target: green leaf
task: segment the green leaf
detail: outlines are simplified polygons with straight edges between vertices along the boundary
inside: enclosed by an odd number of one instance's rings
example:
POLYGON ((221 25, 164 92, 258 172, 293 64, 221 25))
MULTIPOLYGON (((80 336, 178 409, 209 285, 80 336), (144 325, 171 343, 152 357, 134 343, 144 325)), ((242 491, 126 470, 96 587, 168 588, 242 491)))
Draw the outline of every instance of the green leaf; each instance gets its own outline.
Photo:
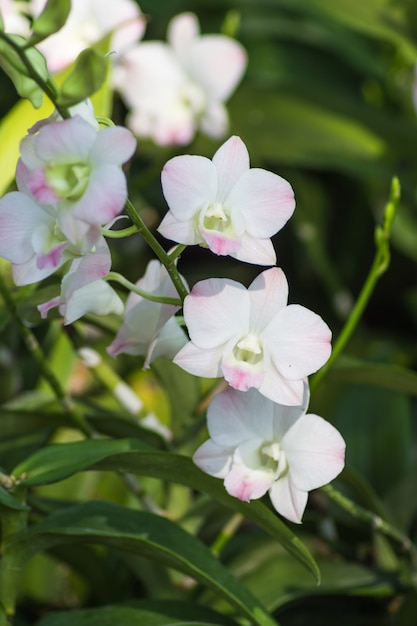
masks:
POLYGON ((66 108, 71 107, 88 98, 98 91, 105 81, 108 70, 108 59, 103 55, 91 48, 87 48, 77 57, 74 68, 62 85, 57 102, 59 106, 66 108))
POLYGON ((293 532, 269 509, 260 500, 247 503, 234 498, 227 493, 221 481, 206 474, 196 467, 189 457, 153 450, 137 440, 132 439, 110 440, 92 440, 48 446, 38 451, 14 469, 13 473, 17 478, 24 473, 26 477, 24 483, 28 486, 48 484, 61 480, 77 472, 89 469, 98 470, 108 470, 135 473, 185 485, 197 490, 206 492, 215 499, 233 510, 238 511, 253 521, 277 539, 290 553, 307 567, 317 580, 320 581, 320 573, 316 563, 309 551, 293 532))
POLYGON ((2 487, 0 485, 0 505, 16 510, 26 510, 30 508, 23 504, 13 497, 11 493, 2 487))
POLYGON ((35 45, 50 35, 58 31, 64 26, 71 9, 71 0, 48 0, 41 14, 34 21, 32 27, 32 34, 28 42, 29 45, 35 45))
POLYGON ((275 626, 275 623, 259 602, 212 554, 199 540, 187 533, 175 523, 167 519, 148 512, 131 510, 110 503, 94 501, 63 509, 56 512, 30 529, 27 538, 27 551, 31 553, 62 543, 97 543, 113 549, 141 555, 183 572, 214 590, 258 626, 275 626))
MULTIPOLYGON (((43 100, 43 92, 33 78, 30 77, 28 67, 22 60, 21 56, 17 49, 25 46, 26 41, 23 37, 16 35, 7 35, 8 41, 0 37, 0 65, 12 81, 19 95, 30 100, 35 108, 39 108, 43 100)), ((41 53, 35 48, 31 48, 22 51, 28 63, 42 80, 47 82, 49 77, 45 59, 41 53)))
POLYGON ((139 452, 133 451, 108 458, 96 464, 93 469, 109 469, 135 473, 145 476, 150 476, 164 480, 176 482, 207 493, 217 501, 240 513, 257 524, 273 536, 296 558, 311 572, 318 582, 320 581, 320 572, 314 559, 309 551, 293 532, 282 522, 280 518, 269 509, 260 501, 244 502, 229 495, 226 491, 221 481, 206 474, 196 467, 190 458, 180 455, 155 452, 139 452))
POLYGON ((89 468, 100 461, 115 454, 146 447, 138 440, 120 439, 118 440, 88 440, 74 443, 50 445, 39 450, 14 469, 12 474, 17 478, 25 474, 25 485, 41 485, 57 482, 76 473, 89 468))
POLYGON ((145 626, 236 626, 236 622, 208 608, 189 603, 166 600, 143 601, 121 606, 110 606, 98 607, 90 609, 67 611, 59 613, 51 613, 39 621, 35 626, 113 626, 117 625, 130 626, 137 626, 141 624, 145 626))
POLYGON ((367 362, 352 357, 342 356, 335 363, 326 375, 329 380, 364 385, 369 385, 400 392, 415 396, 417 395, 417 373, 411 370, 401 366, 389 363, 367 362))

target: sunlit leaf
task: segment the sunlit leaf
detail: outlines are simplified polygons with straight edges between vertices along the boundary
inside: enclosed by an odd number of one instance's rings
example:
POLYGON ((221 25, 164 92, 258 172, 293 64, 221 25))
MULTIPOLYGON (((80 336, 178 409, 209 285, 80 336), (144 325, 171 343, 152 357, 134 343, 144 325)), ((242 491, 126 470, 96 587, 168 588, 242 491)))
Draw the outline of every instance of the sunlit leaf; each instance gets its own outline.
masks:
POLYGON ((32 34, 28 43, 31 45, 35 45, 50 35, 62 28, 66 21, 71 8, 71 0, 48 0, 41 14, 34 21, 32 25, 32 34))
POLYGON ((71 107, 88 98, 98 91, 105 81, 108 70, 108 59, 92 48, 87 48, 78 56, 73 69, 62 85, 58 99, 58 105, 66 108, 71 107))
MULTIPOLYGON (((43 93, 37 82, 30 75, 27 67, 17 50, 25 45, 26 41, 23 37, 16 35, 7 35, 11 44, 0 38, 0 65, 12 81, 18 93, 21 97, 29 99, 34 107, 39 108, 43 100, 43 93)), ((45 59, 41 53, 34 48, 29 48, 22 52, 26 57, 28 62, 33 70, 44 82, 48 82, 48 72, 45 59)))

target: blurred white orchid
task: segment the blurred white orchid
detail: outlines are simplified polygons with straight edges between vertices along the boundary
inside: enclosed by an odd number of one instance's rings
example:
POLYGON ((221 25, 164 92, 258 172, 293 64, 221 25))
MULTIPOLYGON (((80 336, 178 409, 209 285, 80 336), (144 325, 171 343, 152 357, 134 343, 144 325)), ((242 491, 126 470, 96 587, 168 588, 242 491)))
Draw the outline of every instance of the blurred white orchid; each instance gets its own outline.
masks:
POLYGON ((114 70, 113 81, 130 110, 126 123, 137 136, 149 138, 161 145, 184 145, 190 142, 198 128, 212 137, 222 137, 228 129, 228 117, 224 103, 229 97, 242 77, 247 61, 246 52, 238 42, 224 35, 201 35, 197 18, 193 13, 183 13, 173 19, 168 28, 168 43, 157 41, 143 42, 129 49, 114 70))

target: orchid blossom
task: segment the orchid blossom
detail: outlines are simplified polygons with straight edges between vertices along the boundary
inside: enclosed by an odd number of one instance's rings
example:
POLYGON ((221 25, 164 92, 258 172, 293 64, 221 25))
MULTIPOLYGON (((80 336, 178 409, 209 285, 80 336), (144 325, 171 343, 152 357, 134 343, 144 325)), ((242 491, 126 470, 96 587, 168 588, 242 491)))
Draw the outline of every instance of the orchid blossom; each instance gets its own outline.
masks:
POLYGON ((38 306, 39 311, 42 317, 46 317, 50 309, 58 306, 60 314, 64 316, 64 324, 70 324, 86 314, 91 313, 98 315, 106 315, 112 313, 123 314, 124 306, 120 298, 108 283, 104 279, 111 269, 111 258, 109 249, 105 240, 102 236, 93 251, 80 258, 74 259, 69 270, 65 275, 62 281, 60 295, 38 306))
POLYGON ((213 476, 224 479, 224 485, 229 494, 245 501, 260 498, 268 491, 275 510, 292 522, 300 523, 307 501, 309 491, 324 485, 335 478, 342 471, 344 464, 345 443, 339 432, 321 417, 313 414, 305 414, 307 403, 307 385, 305 385, 303 405, 290 407, 272 402, 253 389, 246 393, 229 389, 215 397, 209 406, 207 417, 210 438, 194 454, 193 460, 203 471, 213 476))
POLYGON ((288 287, 286 278, 281 268, 271 268, 261 273, 247 289, 238 282, 228 279, 209 279, 198 282, 184 301, 184 317, 191 341, 176 355, 174 362, 190 373, 207 378, 224 377, 232 387, 244 391, 254 387, 271 400, 288 405, 298 405, 302 403, 305 378, 318 369, 327 361, 331 352, 331 331, 320 317, 306 308, 296 304, 287 305, 288 287))
POLYGON ((198 128, 210 136, 221 137, 227 132, 228 116, 224 104, 239 82, 246 67, 246 53, 239 43, 223 35, 200 35, 198 19, 191 13, 183 13, 173 18, 168 28, 168 43, 157 41, 143 42, 129 49, 114 70, 114 83, 130 110, 126 123, 137 136, 153 139, 159 145, 184 145, 190 142, 198 128))
POLYGON ((18 188, 42 204, 59 206, 61 228, 65 231, 65 219, 70 211, 72 216, 93 225, 107 223, 122 211, 127 198, 127 182, 120 166, 132 156, 136 143, 130 131, 121 127, 109 127, 98 131, 87 121, 78 115, 71 118, 42 125, 37 132, 28 134, 22 141, 20 146, 21 156, 18 162, 16 176, 18 188))
MULTIPOLYGON (((145 355, 144 368, 148 367, 150 362, 159 357, 172 358, 187 342, 186 336, 173 317, 180 307, 151 301, 133 292, 127 298, 124 321, 111 345, 106 350, 113 356, 123 353, 134 355, 145 355)), ((153 260, 148 263, 145 275, 135 284, 142 290, 154 295, 169 297, 179 297, 165 267, 158 260, 153 260)))
POLYGON ((273 265, 276 261, 276 255, 270 238, 282 228, 293 213, 295 206, 294 193, 289 183, 278 175, 260 168, 250 168, 248 151, 240 137, 233 136, 218 149, 212 160, 201 156, 185 155, 174 157, 165 164, 161 175, 163 193, 170 209, 158 228, 159 232, 171 240, 188 245, 199 244, 209 248, 218 255, 229 255, 239 260, 261 265, 273 265))

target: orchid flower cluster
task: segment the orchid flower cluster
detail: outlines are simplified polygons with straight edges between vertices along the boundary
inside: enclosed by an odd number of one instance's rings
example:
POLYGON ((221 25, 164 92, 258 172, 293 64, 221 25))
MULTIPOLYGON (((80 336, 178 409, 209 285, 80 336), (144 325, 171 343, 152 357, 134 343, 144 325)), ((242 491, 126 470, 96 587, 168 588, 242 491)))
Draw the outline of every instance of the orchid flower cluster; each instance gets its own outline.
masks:
MULTIPOLYGON (((306 413, 309 400, 308 376, 318 370, 331 355, 331 330, 318 315, 298 304, 288 304, 289 287, 283 270, 276 266, 276 255, 271 238, 282 229, 296 208, 291 184, 276 174, 250 165, 248 150, 240 138, 232 135, 211 158, 185 154, 168 160, 162 171, 162 190, 169 209, 158 229, 161 235, 181 246, 200 245, 219 255, 266 267, 248 287, 227 278, 211 278, 197 282, 189 292, 185 278, 177 274, 187 293, 183 303, 183 315, 188 337, 177 321, 178 293, 163 262, 152 260, 125 303, 108 282, 111 265, 110 250, 104 235, 123 211, 128 195, 126 178, 122 167, 135 153, 136 139, 130 130, 117 126, 100 127, 88 102, 72 108, 68 120, 55 115, 35 125, 21 143, 16 175, 17 189, 0 198, 0 256, 10 261, 16 285, 35 284, 64 269, 59 295, 38 306, 43 318, 56 306, 68 325, 88 313, 117 315, 122 323, 107 352, 114 357, 121 353, 144 356, 146 368, 158 357, 171 358, 179 367, 196 376, 224 380, 228 388, 214 397, 208 408, 207 421, 210 438, 195 452, 194 461, 204 472, 223 479, 228 493, 247 502, 268 493, 277 512, 299 524, 306 506, 308 493, 335 478, 343 468, 345 444, 337 430, 320 416, 306 413)), ((137 9, 130 13, 127 0, 118 4, 119 36, 127 28, 123 41, 126 50, 114 67, 114 83, 130 108, 128 123, 136 136, 152 138, 158 144, 188 144, 198 128, 218 138, 228 129, 224 103, 241 77, 247 60, 242 46, 224 36, 199 36, 197 18, 188 13, 174 19, 169 28, 169 43, 131 41, 139 36, 144 23, 137 9)), ((111 17, 98 2, 85 3, 75 1, 73 17, 56 37, 72 37, 78 19, 88 26, 86 5, 105 19, 100 32, 109 32, 111 17)), ((52 46, 54 50, 68 50, 71 46, 52 46)))

